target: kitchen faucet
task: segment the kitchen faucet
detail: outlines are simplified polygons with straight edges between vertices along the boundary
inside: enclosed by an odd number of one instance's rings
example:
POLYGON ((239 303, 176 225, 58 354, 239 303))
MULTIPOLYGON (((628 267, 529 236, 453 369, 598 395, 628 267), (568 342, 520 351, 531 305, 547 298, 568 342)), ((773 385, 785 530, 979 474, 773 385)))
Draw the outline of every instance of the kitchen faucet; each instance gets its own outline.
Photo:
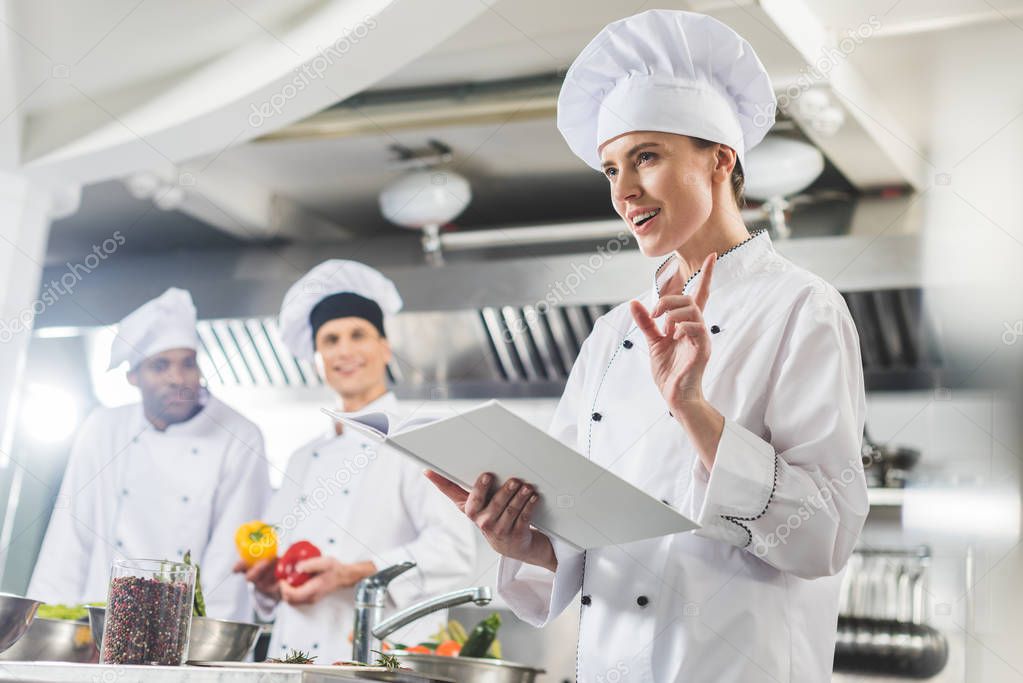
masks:
POLYGON ((385 569, 360 581, 356 587, 352 660, 368 664, 371 650, 380 649, 380 641, 398 629, 434 612, 470 602, 483 607, 491 601, 491 589, 487 587, 475 587, 452 591, 418 603, 396 613, 381 622, 388 584, 398 576, 416 566, 415 562, 405 562, 385 569))

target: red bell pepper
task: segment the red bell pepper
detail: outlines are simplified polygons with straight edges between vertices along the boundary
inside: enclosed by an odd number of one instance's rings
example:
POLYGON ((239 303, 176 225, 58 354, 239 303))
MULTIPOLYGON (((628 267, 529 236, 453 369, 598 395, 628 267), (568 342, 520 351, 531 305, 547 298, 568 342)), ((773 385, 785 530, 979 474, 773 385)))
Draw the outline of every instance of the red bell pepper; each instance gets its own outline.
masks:
POLYGON ((307 559, 321 556, 321 550, 309 541, 302 540, 292 544, 278 560, 275 569, 275 577, 279 580, 283 580, 295 587, 303 585, 312 575, 308 573, 297 571, 296 565, 307 559))

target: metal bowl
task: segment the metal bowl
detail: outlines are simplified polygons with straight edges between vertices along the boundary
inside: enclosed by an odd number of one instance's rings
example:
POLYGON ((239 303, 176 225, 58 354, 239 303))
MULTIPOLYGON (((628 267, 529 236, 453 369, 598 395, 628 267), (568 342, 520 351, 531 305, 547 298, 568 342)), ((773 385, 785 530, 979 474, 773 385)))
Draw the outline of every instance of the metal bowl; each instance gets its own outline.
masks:
POLYGON ((41 603, 37 601, 5 593, 0 593, 0 652, 5 651, 18 641, 28 630, 41 603))
POLYGON ((188 654, 188 661, 243 661, 255 644, 260 632, 260 626, 256 624, 224 620, 207 617, 192 617, 188 654))
MULTIPOLYGON (((243 661, 254 646, 260 631, 260 626, 256 624, 193 616, 191 620, 188 655, 188 661, 243 661)), ((97 645, 101 643, 105 619, 105 609, 101 607, 88 607, 91 632, 97 645)))
POLYGON ((395 653, 403 664, 419 673, 450 678, 461 683, 534 683, 539 674, 545 673, 545 670, 503 660, 466 657, 452 657, 422 654, 403 654, 395 653))
POLYGON ((93 638, 94 644, 97 648, 101 647, 105 616, 105 607, 97 606, 86 606, 88 614, 89 627, 93 638))
POLYGON ((83 663, 94 663, 98 661, 98 651, 92 639, 89 625, 82 621, 41 618, 35 618, 22 638, 0 655, 0 661, 45 661, 83 663))

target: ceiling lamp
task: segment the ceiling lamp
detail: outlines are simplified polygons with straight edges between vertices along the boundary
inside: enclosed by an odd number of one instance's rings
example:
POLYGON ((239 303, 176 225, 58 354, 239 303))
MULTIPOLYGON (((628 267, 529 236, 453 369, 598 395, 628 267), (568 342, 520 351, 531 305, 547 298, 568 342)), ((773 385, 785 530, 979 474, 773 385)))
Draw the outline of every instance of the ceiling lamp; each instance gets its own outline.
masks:
POLYGON ((472 195, 469 183, 464 177, 454 172, 435 168, 418 170, 407 173, 388 186, 380 193, 379 200, 382 214, 390 222, 405 228, 423 230, 423 247, 429 261, 439 265, 442 261, 439 232, 442 226, 450 222, 463 212, 471 200, 472 195))
POLYGON ((824 159, 821 153, 815 146, 801 141, 775 136, 768 136, 764 141, 748 153, 744 170, 745 180, 745 193, 748 197, 765 202, 762 208, 766 214, 777 237, 786 239, 791 232, 786 223, 784 212, 790 207, 787 199, 805 190, 820 176, 824 168, 824 159))
POLYGON ((797 100, 794 115, 820 135, 827 137, 831 137, 837 134, 845 122, 845 115, 844 110, 833 102, 831 96, 824 90, 820 88, 814 88, 802 93, 797 100))

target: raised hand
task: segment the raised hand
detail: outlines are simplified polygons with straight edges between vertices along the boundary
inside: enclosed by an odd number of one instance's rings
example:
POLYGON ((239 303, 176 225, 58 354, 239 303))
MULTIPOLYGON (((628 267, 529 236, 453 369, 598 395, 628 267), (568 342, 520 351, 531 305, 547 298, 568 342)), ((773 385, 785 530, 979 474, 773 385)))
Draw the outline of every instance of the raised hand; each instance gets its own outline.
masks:
POLYGON ((713 252, 703 262, 699 286, 693 296, 664 293, 650 312, 639 301, 632 301, 630 307, 634 320, 647 339, 650 355, 652 376, 669 407, 680 408, 686 404, 703 400, 702 384, 703 374, 710 356, 710 337, 703 318, 703 311, 709 297, 713 272, 717 257, 713 252), (665 315, 665 331, 661 332, 655 321, 661 315, 665 315))

